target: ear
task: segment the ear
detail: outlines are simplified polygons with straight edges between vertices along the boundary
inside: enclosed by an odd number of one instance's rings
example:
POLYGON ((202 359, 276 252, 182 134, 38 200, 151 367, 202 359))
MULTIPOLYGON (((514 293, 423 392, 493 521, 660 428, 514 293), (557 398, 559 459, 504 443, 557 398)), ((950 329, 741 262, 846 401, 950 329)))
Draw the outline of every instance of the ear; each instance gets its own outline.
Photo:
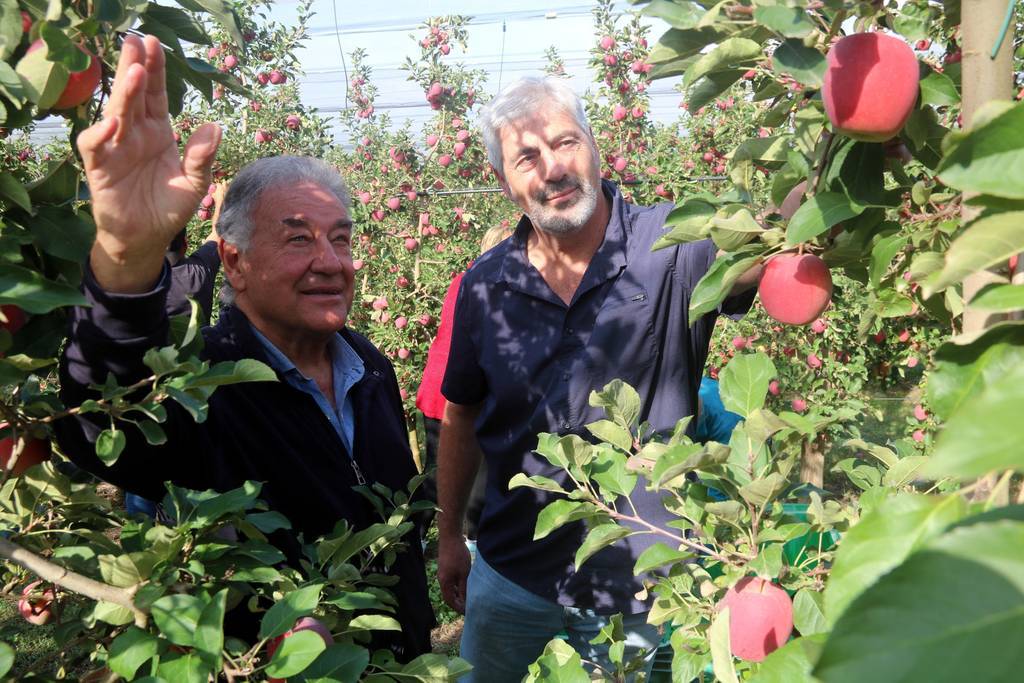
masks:
POLYGON ((243 255, 236 246, 222 239, 218 241, 218 250, 225 276, 236 293, 245 290, 245 274, 242 267, 243 255))

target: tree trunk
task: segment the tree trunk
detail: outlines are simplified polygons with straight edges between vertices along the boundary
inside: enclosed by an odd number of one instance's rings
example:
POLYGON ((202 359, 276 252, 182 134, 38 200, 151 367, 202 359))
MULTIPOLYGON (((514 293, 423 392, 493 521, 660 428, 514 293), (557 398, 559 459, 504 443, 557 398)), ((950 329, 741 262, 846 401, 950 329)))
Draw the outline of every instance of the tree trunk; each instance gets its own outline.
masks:
POLYGON ((804 442, 801 464, 800 481, 804 483, 809 483, 819 488, 824 488, 824 472, 825 464, 824 441, 817 438, 812 440, 804 442))
MULTIPOLYGON (((1004 18, 1012 0, 965 0, 961 6, 962 58, 962 112, 965 129, 970 127, 979 108, 990 100, 1013 100, 1013 67, 1012 54, 1014 35, 1012 30, 1008 31, 994 60, 990 54, 1001 31, 1004 18)), ((964 310, 962 331, 966 333, 983 330, 1005 317, 974 309, 967 303, 964 310)), ((991 282, 1006 281, 992 272, 984 271, 970 276, 963 282, 963 298, 966 303, 983 287, 991 282)), ((993 493, 998 475, 994 473, 981 479, 973 496, 975 500, 985 500, 993 493)), ((979 209, 969 206, 964 202, 961 216, 965 224, 978 215, 979 209)), ((999 493, 994 503, 1001 506, 1008 503, 1007 496, 999 493)))

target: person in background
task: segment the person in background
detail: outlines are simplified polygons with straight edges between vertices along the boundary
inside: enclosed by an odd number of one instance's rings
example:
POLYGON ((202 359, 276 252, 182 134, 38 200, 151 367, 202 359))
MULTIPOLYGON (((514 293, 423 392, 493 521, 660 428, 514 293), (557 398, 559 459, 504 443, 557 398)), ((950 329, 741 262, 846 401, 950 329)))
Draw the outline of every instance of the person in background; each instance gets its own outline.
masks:
MULTIPOLYGON (((436 467, 439 434, 446 403, 440 389, 448 359, 455 302, 463 273, 458 273, 450 284, 442 304, 440 320, 437 334, 430 345, 421 383, 417 391, 416 406, 423 414, 426 437, 425 458, 423 464, 424 470, 428 471, 436 467)), ((466 538, 471 542, 475 541, 477 525, 483 502, 483 486, 486 476, 484 464, 476 478, 467 508, 466 538)), ((484 254, 510 235, 512 230, 504 226, 494 226, 485 232, 480 245, 480 253, 484 254)), ((424 484, 424 495, 436 504, 436 477, 432 474, 424 484)), ((423 514, 422 524, 423 534, 427 532, 435 514, 432 510, 423 514)))
POLYGON ((719 382, 707 376, 702 377, 698 395, 698 403, 697 424, 693 437, 693 441, 702 443, 713 441, 728 445, 733 429, 743 418, 739 415, 729 411, 725 408, 720 395, 719 382))

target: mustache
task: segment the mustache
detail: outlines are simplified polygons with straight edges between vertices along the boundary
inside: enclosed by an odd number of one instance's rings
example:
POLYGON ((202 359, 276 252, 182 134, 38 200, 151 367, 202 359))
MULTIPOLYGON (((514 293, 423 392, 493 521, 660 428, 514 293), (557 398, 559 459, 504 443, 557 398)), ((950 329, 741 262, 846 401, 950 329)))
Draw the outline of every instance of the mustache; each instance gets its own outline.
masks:
POLYGON ((533 198, 539 202, 546 202, 552 197, 574 189, 582 189, 582 186, 578 179, 572 178, 566 178, 555 183, 548 184, 541 190, 536 193, 533 198))

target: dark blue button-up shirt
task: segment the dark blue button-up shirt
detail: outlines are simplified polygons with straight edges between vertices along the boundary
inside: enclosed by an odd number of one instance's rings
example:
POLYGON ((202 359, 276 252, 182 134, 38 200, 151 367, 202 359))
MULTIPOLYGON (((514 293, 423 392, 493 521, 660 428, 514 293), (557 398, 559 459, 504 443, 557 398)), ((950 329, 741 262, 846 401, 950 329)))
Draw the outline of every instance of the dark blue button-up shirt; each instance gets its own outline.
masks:
MULTIPOLYGON (((477 260, 464 276, 457 301, 450 353, 442 390, 449 402, 481 405, 476 432, 488 466, 485 501, 479 528, 478 552, 504 576, 536 594, 562 604, 608 612, 641 612, 648 607, 634 597, 642 583, 631 574, 636 557, 656 539, 647 534, 630 537, 596 554, 575 573, 572 559, 586 532, 582 523, 567 525, 540 540, 532 541, 537 513, 554 495, 526 488, 508 489, 508 480, 517 472, 550 477, 572 488, 565 474, 534 453, 540 431, 591 437, 583 426, 604 417, 602 410, 589 406, 589 394, 618 377, 636 388, 642 400, 641 420, 668 434, 680 418, 695 413, 697 394, 717 311, 692 321, 687 317, 691 291, 715 260, 716 248, 707 240, 651 252, 672 204, 641 208, 624 202, 615 185, 605 182, 602 188, 613 204, 606 234, 568 307, 552 290, 528 260, 525 246, 532 225, 524 216, 513 236, 477 260)), ((671 520, 658 499, 639 484, 631 497, 643 519, 660 524, 671 520)), ((752 292, 725 302, 721 311, 738 314, 750 307, 752 292)))

